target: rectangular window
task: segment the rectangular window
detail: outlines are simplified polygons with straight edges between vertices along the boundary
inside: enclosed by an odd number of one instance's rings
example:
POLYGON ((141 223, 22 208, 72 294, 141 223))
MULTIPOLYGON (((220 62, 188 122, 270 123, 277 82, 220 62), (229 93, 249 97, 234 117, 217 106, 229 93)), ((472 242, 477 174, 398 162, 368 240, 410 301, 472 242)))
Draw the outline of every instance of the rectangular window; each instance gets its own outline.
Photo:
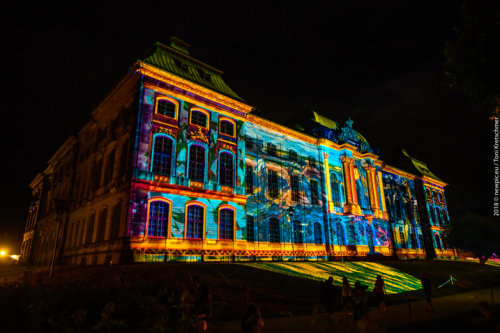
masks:
POLYGON ((219 234, 219 238, 222 239, 231 240, 233 239, 234 225, 234 211, 230 209, 221 209, 220 212, 220 216, 219 227, 220 229, 219 234))
POLYGON ((318 182, 315 180, 311 180, 310 184, 311 186, 311 201, 312 205, 319 205, 318 185, 318 182))
POLYGON ((268 170, 268 192, 270 197, 272 198, 276 198, 278 197, 280 193, 279 188, 279 180, 278 176, 277 171, 272 170, 268 170))
POLYGON ((269 242, 272 243, 279 243, 280 241, 280 232, 279 227, 280 229, 279 220, 276 218, 271 218, 269 221, 269 242))
POLYGON ((231 136, 234 136, 234 125, 232 122, 226 121, 221 121, 220 124, 220 133, 231 136))
POLYGON ((194 144, 190 146, 189 153, 189 179, 196 181, 204 181, 205 161, 205 149, 198 145, 194 144))
POLYGON ((187 219, 186 238, 195 238, 202 239, 203 214, 204 208, 200 206, 192 205, 188 207, 187 219))
POLYGON ((291 187, 292 197, 292 201, 296 201, 294 202, 300 201, 299 176, 295 175, 292 175, 291 178, 291 187))
POLYGON ((253 242, 255 241, 254 224, 254 217, 249 215, 248 214, 246 220, 247 226, 246 224, 247 236, 247 241, 249 242, 253 242))
POLYGON ((255 150, 255 140, 252 138, 248 136, 246 136, 245 139, 245 148, 248 150, 255 150))
POLYGON ((253 194, 253 167, 249 165, 246 165, 245 182, 246 190, 246 194, 249 195, 253 194))
POLYGON ((405 237, 404 232, 400 232, 400 238, 401 246, 402 248, 406 247, 405 237))
POLYGON ((191 116, 191 124, 197 125, 203 127, 207 127, 207 116, 205 113, 198 111, 192 111, 191 116))
POLYGON ((158 103, 157 113, 171 118, 175 118, 175 113, 176 105, 173 103, 169 101, 165 100, 159 100, 158 103))
POLYGON ((233 185, 233 156, 230 154, 224 152, 220 154, 220 164, 219 173, 220 171, 219 181, 221 185, 232 187, 233 185))
POLYGON ((277 156, 277 152, 276 145, 275 145, 271 143, 267 143, 267 153, 269 156, 273 156, 275 157, 277 156))

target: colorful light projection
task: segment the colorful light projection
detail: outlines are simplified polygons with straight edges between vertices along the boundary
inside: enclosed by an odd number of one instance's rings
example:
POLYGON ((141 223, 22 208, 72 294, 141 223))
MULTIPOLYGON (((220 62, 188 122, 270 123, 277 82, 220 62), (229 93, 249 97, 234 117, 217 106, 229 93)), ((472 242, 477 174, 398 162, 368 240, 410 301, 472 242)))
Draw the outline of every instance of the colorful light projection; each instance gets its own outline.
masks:
POLYGON ((253 267, 291 276, 310 279, 319 281, 323 281, 332 276, 336 286, 342 286, 342 277, 346 276, 352 288, 357 280, 363 285, 369 286, 368 290, 372 290, 377 275, 381 275, 385 283, 386 293, 393 294, 422 289, 420 280, 410 275, 391 267, 376 263, 366 262, 322 262, 318 263, 247 263, 245 264, 253 267))

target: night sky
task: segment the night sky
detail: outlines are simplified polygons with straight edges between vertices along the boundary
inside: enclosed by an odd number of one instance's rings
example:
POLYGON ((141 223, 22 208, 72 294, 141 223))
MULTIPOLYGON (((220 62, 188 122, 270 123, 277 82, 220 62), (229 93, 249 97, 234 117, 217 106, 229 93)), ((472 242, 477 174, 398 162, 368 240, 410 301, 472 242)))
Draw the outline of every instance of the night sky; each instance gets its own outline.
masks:
POLYGON ((444 42, 454 39, 453 27, 461 23, 459 1, 386 1, 320 1, 261 2, 247 1, 190 2, 185 1, 127 4, 123 2, 89 7, 76 7, 71 2, 55 5, 45 2, 5 9, 3 21, 3 130, 1 134, 3 152, 0 221, 0 248, 19 254, 31 196, 30 182, 47 167, 47 162, 70 135, 75 135, 88 119, 91 112, 136 61, 157 41, 168 44, 173 35, 192 45, 189 51, 193 57, 223 71, 226 83, 249 104, 260 109, 258 115, 278 122, 308 107, 344 125, 349 116, 354 122, 354 127, 375 147, 381 149, 380 159, 397 167, 400 162, 400 148, 406 148, 410 155, 425 162, 434 174, 449 184, 446 194, 450 211, 465 208, 483 209, 484 214, 491 215, 492 189, 491 160, 494 127, 488 119, 489 113, 471 107, 464 95, 444 88, 444 42))

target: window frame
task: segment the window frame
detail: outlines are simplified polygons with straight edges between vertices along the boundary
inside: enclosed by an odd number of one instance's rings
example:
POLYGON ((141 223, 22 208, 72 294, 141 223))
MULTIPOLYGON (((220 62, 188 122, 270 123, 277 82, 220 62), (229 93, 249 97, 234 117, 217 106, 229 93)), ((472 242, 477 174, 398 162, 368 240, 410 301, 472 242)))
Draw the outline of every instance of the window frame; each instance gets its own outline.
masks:
POLYGON ((209 130, 210 117, 210 113, 207 111, 200 108, 193 108, 190 110, 189 117, 189 124, 195 126, 209 130), (197 124, 195 124, 192 122, 193 114, 194 112, 198 112, 203 113, 205 114, 207 118, 206 122, 206 126, 202 126, 197 124))
POLYGON ((302 196, 301 197, 300 182, 300 175, 295 174, 291 174, 293 175, 290 175, 290 182, 291 200, 294 202, 301 202, 302 196))
POLYGON ((155 108, 154 113, 161 116, 171 119, 177 120, 178 118, 180 106, 180 102, 176 100, 173 98, 165 96, 157 96, 155 99, 155 108), (174 113, 174 117, 172 117, 158 113, 158 109, 159 103, 162 99, 163 100, 173 103, 175 107, 174 113))
POLYGON ((268 195, 269 197, 274 199, 278 198, 281 193, 279 186, 280 181, 278 173, 276 170, 268 169, 267 170, 267 187, 268 195), (276 187, 272 187, 273 190, 271 190, 271 186, 270 176, 275 177, 276 179, 276 187))
POLYGON ((246 164, 245 167, 245 190, 246 195, 253 195, 254 191, 254 183, 253 185, 254 179, 254 170, 253 165, 249 164, 246 164), (250 173, 249 171, 250 169, 250 173))
POLYGON ((219 120, 219 134, 225 135, 234 138, 236 138, 236 122, 233 120, 229 118, 225 117, 220 117, 219 120), (233 129, 232 134, 223 133, 222 130, 222 123, 224 122, 230 123, 233 125, 233 129))
POLYGON ((218 214, 217 218, 218 218, 217 224, 218 228, 218 233, 217 237, 218 240, 235 241, 236 239, 236 208, 228 204, 224 204, 226 205, 221 205, 218 209, 218 214), (232 211, 233 216, 232 227, 232 238, 228 239, 229 238, 221 238, 221 217, 222 213, 220 213, 224 210, 227 210, 232 211))
POLYGON ((204 145, 201 144, 197 142, 193 142, 188 145, 187 154, 187 178, 194 181, 203 182, 207 179, 207 170, 208 148, 204 145), (203 178, 202 180, 192 179, 191 176, 190 172, 191 154, 191 147, 193 146, 197 146, 202 149, 204 150, 204 163, 203 178))
POLYGON ((150 168, 150 172, 151 172, 167 176, 171 176, 176 173, 175 172, 175 156, 176 140, 171 136, 167 134, 163 133, 155 133, 153 136, 152 141, 150 157, 151 156, 150 168), (171 140, 172 144, 171 150, 170 165, 170 174, 158 173, 153 171, 154 164, 155 158, 155 153, 156 139, 160 137, 164 137, 170 140, 171 140))
POLYGON ((275 217, 271 217, 268 221, 268 242, 271 243, 277 244, 281 243, 280 223, 279 219, 275 217), (271 226, 271 222, 276 222, 277 224, 277 237, 278 237, 277 241, 271 241, 272 234, 271 231, 272 231, 271 226))
POLYGON ((154 196, 156 197, 149 198, 147 208, 147 216, 145 230, 145 236, 149 238, 170 238, 171 236, 171 230, 172 212, 173 202, 170 200, 166 198, 158 196, 154 196), (154 202, 159 202, 157 201, 164 202, 169 205, 169 210, 168 215, 166 221, 165 230, 166 228, 165 236, 150 236, 149 233, 150 210, 150 205, 154 202))
POLYGON ((294 220, 292 220, 292 228, 293 230, 292 235, 293 239, 292 240, 294 244, 304 244, 303 233, 302 223, 300 220, 296 219, 294 220), (298 224, 298 226, 296 229, 296 225, 298 224))
POLYGON ((323 245, 323 240, 321 224, 318 222, 314 222, 313 225, 313 229, 315 245, 323 245))
MULTIPOLYGON (((236 177, 235 168, 235 156, 233 152, 228 150, 221 150, 220 152, 219 150, 218 167, 218 181, 220 185, 230 187, 235 187, 235 175, 236 177), (232 169, 231 170, 232 175, 231 180, 231 185, 223 184, 221 183, 222 167, 222 154, 226 154, 230 156, 231 156, 232 169)), ((228 168, 224 170, 229 170, 229 168, 228 168)))
POLYGON ((338 176, 336 172, 331 172, 330 175, 330 186, 332 198, 331 198, 335 206, 342 207, 342 199, 341 192, 342 192, 340 188, 341 184, 337 176, 338 176), (337 196, 338 198, 338 203, 336 200, 337 196), (331 185, 335 184, 335 187, 331 185))
POLYGON ((195 240, 202 240, 206 239, 205 230, 206 226, 206 222, 207 206, 201 202, 197 201, 190 201, 186 203, 185 208, 185 214, 184 235, 184 239, 195 240), (203 210, 203 216, 201 224, 202 224, 201 233, 201 237, 199 238, 188 238, 187 236, 188 222, 188 211, 190 206, 198 206, 202 208, 203 210))
POLYGON ((254 216, 250 215, 246 215, 246 226, 247 234, 246 241, 249 242, 255 242, 255 221, 254 216), (252 238, 250 241, 249 236, 249 231, 250 229, 252 233, 252 238), (251 230, 249 227, 249 219, 251 219, 251 223, 252 225, 251 230))

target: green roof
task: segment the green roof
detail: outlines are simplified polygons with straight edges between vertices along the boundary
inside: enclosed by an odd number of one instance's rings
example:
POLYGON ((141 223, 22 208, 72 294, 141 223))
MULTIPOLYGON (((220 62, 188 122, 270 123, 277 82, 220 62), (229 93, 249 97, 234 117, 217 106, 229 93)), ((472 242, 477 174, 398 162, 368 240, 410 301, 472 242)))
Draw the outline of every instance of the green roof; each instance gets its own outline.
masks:
POLYGON ((431 172, 427 166, 427 164, 423 162, 411 157, 406 151, 405 149, 402 149, 403 154, 408 157, 411 161, 414 167, 422 174, 431 178, 433 178, 439 181, 444 182, 444 181, 440 179, 431 172))
POLYGON ((187 49, 189 45, 172 37, 172 47, 167 46, 157 42, 153 53, 149 56, 139 61, 143 62, 180 77, 236 100, 245 101, 228 87, 221 77, 222 71, 218 70, 195 59, 190 57, 187 49))

